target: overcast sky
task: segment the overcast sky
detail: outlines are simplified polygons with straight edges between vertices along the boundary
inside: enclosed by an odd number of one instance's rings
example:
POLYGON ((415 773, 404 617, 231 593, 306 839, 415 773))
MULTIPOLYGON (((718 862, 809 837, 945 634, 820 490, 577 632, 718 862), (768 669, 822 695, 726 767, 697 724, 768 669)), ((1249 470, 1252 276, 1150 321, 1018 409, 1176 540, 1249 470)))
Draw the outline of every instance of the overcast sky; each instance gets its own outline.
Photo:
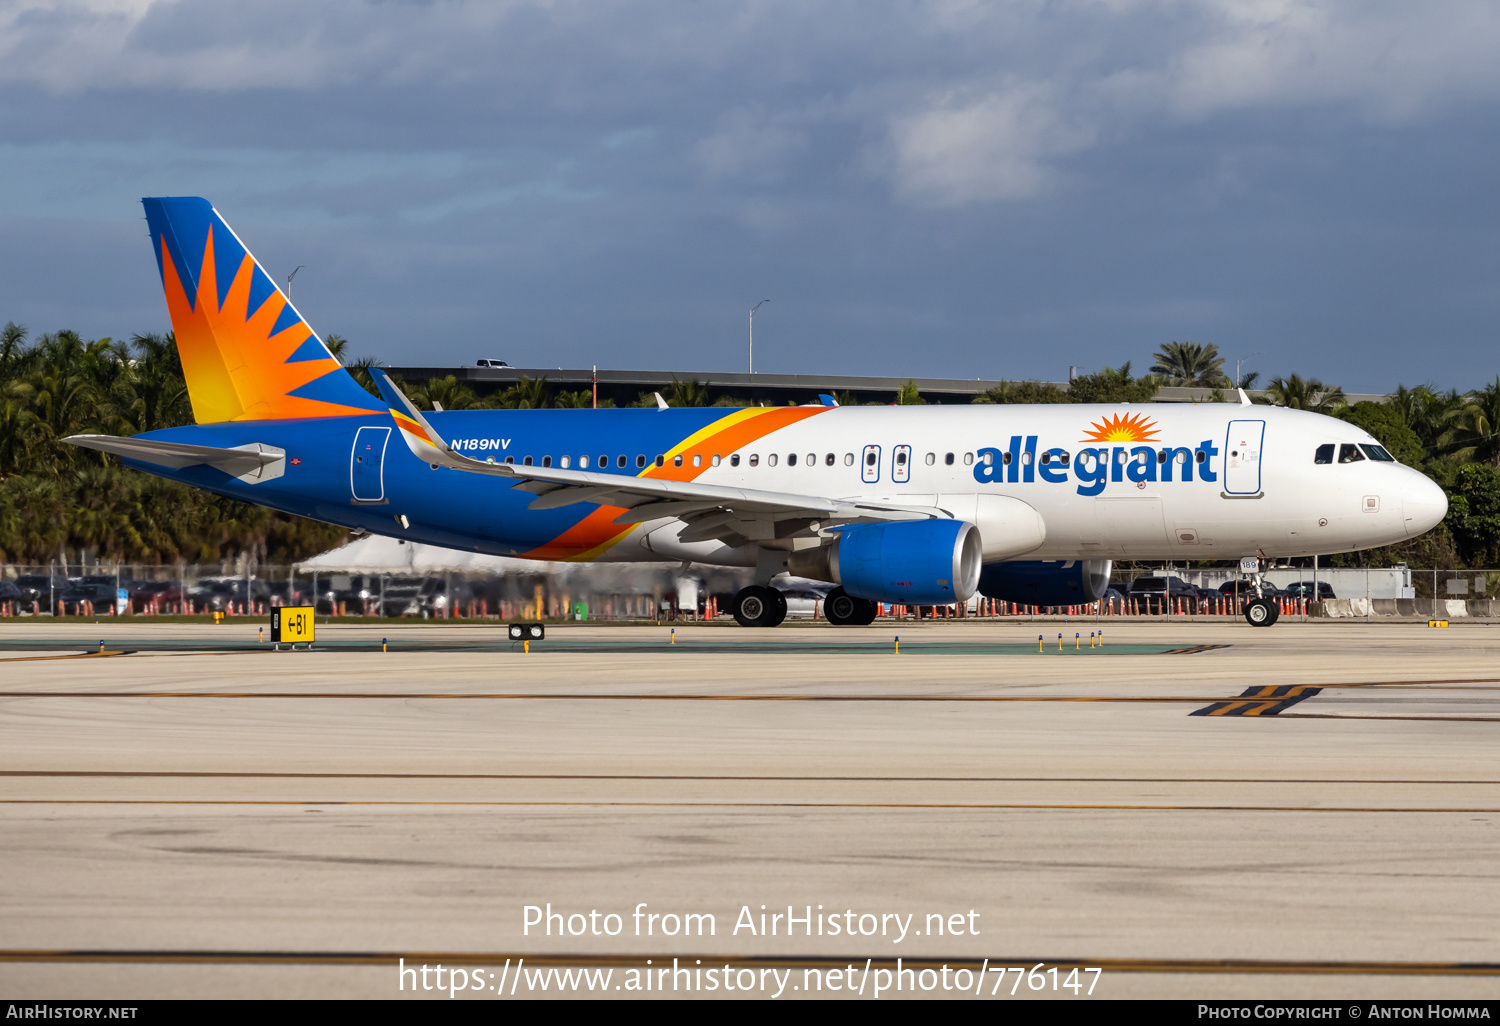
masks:
POLYGON ((205 195, 277 279, 304 263, 293 296, 313 326, 391 364, 459 364, 490 356, 521 366, 640 367, 704 372, 744 370, 747 309, 769 297, 755 320, 759 371, 1046 379, 1132 360, 1138 373, 1163 341, 1211 342, 1267 377, 1296 371, 1357 391, 1385 391, 1400 383, 1476 387, 1500 373, 1500 13, 1495 0, 1159 0, 582 2, 299 0, 0 0, 0 320, 114 337, 169 327, 138 198, 147 195, 205 195))

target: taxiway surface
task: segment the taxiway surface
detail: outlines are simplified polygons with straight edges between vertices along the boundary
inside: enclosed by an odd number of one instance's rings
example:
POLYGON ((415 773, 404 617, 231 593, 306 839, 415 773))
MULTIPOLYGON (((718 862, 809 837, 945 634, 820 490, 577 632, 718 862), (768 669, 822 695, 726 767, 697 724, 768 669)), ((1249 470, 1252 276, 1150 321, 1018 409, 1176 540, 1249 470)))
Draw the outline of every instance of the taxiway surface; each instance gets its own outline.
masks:
POLYGON ((935 959, 1104 966, 1095 996, 1499 996, 1500 984, 1500 627, 1309 622, 1256 630, 1237 621, 1150 623, 882 622, 863 630, 804 624, 757 632, 714 626, 639 627, 560 626, 526 655, 495 627, 323 628, 313 652, 273 652, 254 641, 257 623, 0 626, 0 995, 8 997, 397 996, 394 957, 486 967, 524 956, 605 966, 652 959, 935 959), (886 914, 976 913, 977 936, 767 937, 730 932, 742 907, 886 914), (627 917, 620 937, 522 935, 523 906, 552 904, 560 912, 612 911, 627 917), (656 913, 713 913, 714 937, 634 937, 628 916, 640 902, 656 913), (1090 652, 1087 632, 1100 625, 1108 644, 1090 652))

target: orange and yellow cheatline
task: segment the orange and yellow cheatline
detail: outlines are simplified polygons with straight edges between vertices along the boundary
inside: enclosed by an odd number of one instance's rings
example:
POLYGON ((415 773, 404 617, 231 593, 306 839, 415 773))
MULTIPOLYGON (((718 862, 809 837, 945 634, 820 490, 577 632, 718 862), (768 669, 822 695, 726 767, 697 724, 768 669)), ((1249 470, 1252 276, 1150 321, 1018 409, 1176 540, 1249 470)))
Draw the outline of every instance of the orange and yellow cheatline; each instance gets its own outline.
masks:
POLYGON ((1145 414, 1115 414, 1095 422, 1081 441, 1110 443, 1119 442, 1144 442, 1157 440, 1158 433, 1154 422, 1144 415, 1145 414))

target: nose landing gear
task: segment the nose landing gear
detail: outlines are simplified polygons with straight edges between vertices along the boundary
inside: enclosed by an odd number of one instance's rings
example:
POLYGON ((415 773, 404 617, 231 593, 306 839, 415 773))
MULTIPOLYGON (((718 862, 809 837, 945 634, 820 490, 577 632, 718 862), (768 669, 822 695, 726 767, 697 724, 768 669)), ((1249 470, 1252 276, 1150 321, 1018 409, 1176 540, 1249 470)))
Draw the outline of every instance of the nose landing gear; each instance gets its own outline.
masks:
POLYGON ((733 602, 733 614, 739 625, 747 627, 774 627, 783 622, 787 614, 787 603, 783 594, 774 588, 758 585, 753 585, 740 590, 735 596, 733 602))
POLYGON ((1268 627, 1276 623, 1279 616, 1279 609, 1276 603, 1269 599, 1263 598, 1256 598, 1246 603, 1244 613, 1245 618, 1250 625, 1256 627, 1268 627))

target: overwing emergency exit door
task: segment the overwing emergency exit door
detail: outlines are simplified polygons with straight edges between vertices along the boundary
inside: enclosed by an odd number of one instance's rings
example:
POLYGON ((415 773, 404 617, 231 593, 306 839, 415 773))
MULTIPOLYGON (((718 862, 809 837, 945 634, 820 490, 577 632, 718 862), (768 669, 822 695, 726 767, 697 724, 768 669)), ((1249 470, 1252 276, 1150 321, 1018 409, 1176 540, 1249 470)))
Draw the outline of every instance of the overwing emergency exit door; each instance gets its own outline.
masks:
POLYGON ((1224 451, 1224 492, 1229 495, 1258 495, 1261 491, 1261 458, 1265 422, 1261 420, 1234 420, 1229 422, 1224 451))
POLYGON ((362 427, 357 432, 350 459, 351 495, 356 502, 384 502, 383 473, 383 460, 391 429, 387 427, 362 427))

